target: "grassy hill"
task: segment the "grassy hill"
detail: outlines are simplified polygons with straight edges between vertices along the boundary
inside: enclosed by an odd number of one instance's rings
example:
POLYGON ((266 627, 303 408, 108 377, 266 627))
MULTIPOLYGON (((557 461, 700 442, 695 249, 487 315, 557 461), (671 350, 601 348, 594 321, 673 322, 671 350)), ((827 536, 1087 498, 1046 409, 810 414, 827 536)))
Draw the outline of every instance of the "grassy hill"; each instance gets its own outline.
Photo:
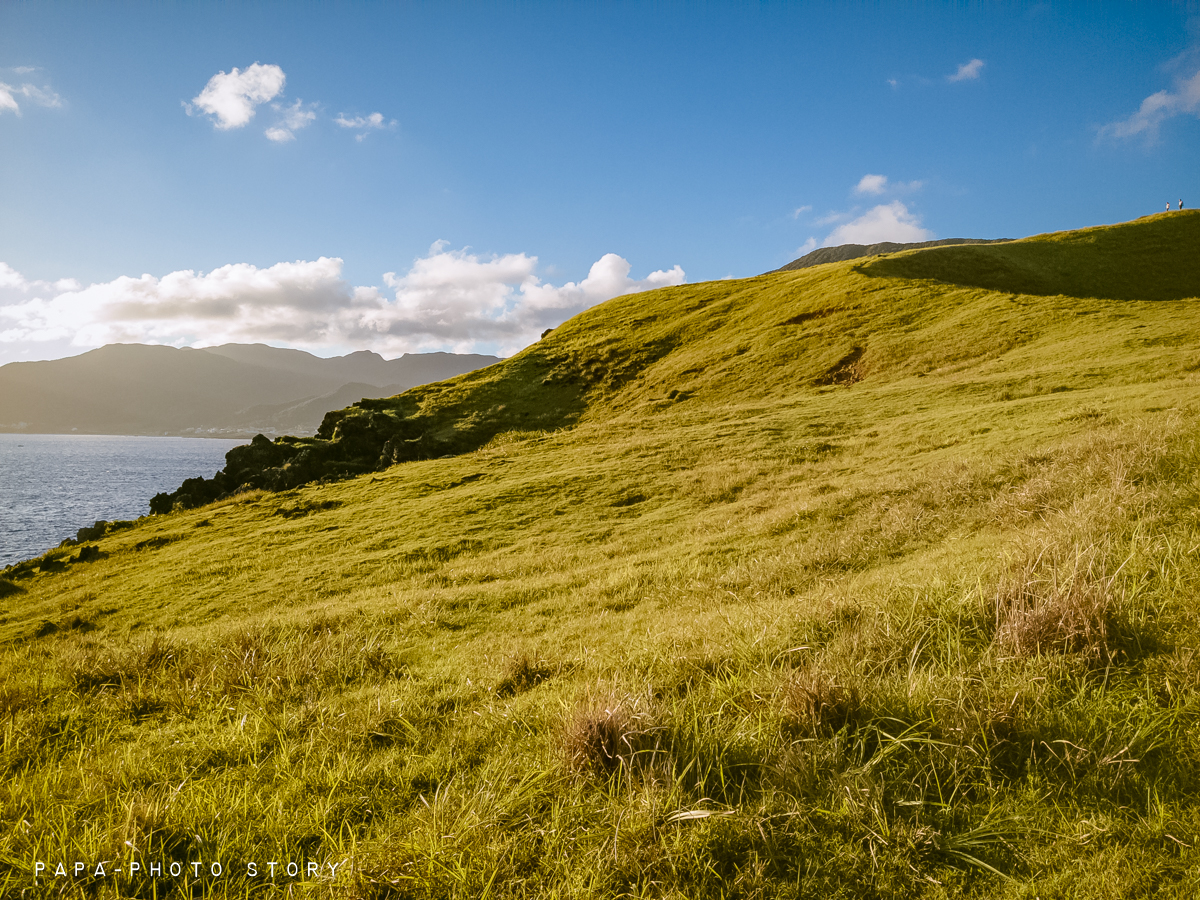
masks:
POLYGON ((1122 225, 990 245, 950 246, 617 298, 582 314, 501 364, 334 414, 313 443, 266 442, 230 463, 248 488, 194 509, 181 508, 7 569, 0 581, 1 884, 9 895, 33 887, 34 862, 49 862, 38 892, 107 896, 264 896, 281 885, 314 897, 1097 897, 1193 894, 1200 879, 1200 622, 1200 406, 1200 212, 1173 212, 1122 225), (324 460, 326 482, 270 493, 253 479, 302 478, 303 451, 324 460), (121 877, 44 877, 75 859, 126 867, 121 877), (151 862, 184 861, 189 877, 149 879, 151 862), (286 861, 320 866, 314 877, 287 877, 286 861))

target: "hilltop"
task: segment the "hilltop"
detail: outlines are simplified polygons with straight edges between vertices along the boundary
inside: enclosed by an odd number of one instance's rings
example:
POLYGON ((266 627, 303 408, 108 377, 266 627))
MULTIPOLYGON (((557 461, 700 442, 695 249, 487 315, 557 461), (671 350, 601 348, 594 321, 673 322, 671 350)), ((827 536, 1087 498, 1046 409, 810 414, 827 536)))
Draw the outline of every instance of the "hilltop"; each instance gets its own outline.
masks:
POLYGON ((499 361, 493 356, 440 353, 408 354, 390 361, 368 350, 331 358, 258 344, 229 344, 199 349, 115 343, 66 359, 0 365, 0 431, 23 433, 141 434, 250 437, 258 433, 313 434, 325 413, 365 397, 388 396, 420 384, 437 381, 499 361))
MULTIPOLYGON (((1200 577, 1200 315, 1200 212, 1172 212, 1129 223, 992 244, 941 246, 616 298, 586 311, 503 363, 331 413, 314 438, 261 440, 230 459, 225 481, 185 485, 158 516, 99 530, 3 573, 4 845, 0 881, 10 893, 30 884, 32 859, 300 859, 343 868, 304 885, 315 896, 384 897, 933 897, 1190 895, 1200 862, 1200 663, 1196 658, 1200 577)), ((256 896, 268 887, 232 869, 220 893, 256 896)), ((186 886, 136 877, 121 890, 142 895, 186 886)))
POLYGON ((952 238, 919 242, 879 242, 868 245, 854 243, 818 248, 773 271, 792 271, 833 262, 839 262, 866 257, 883 255, 901 251, 954 245, 1002 243, 1009 239, 977 239, 952 238))

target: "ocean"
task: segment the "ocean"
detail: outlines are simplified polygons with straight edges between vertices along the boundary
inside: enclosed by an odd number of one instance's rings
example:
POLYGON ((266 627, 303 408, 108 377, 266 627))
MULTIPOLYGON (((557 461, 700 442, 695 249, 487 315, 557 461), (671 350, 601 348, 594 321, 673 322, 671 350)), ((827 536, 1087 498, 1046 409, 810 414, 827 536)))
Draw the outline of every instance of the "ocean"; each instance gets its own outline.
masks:
POLYGON ((149 512, 149 499, 158 492, 176 490, 185 478, 200 476, 210 477, 223 466, 225 453, 245 440, 94 435, 0 434, 0 566, 39 555, 97 520, 134 519, 149 512))

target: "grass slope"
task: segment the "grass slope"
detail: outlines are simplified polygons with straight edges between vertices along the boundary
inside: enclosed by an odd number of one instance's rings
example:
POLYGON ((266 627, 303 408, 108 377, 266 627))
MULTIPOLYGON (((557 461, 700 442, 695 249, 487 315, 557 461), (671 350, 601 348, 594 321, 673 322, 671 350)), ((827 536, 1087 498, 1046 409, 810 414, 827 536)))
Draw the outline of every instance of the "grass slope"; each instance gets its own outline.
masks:
POLYGON ((941 248, 618 298, 586 312, 506 363, 349 410, 342 419, 420 422, 416 438, 470 448, 450 458, 418 460, 280 494, 254 490, 150 519, 8 569, 0 581, 1 883, 9 896, 260 896, 287 886, 313 897, 1097 897, 1193 894, 1200 880, 1200 669, 1196 593, 1200 582, 1199 213, 1177 212, 1122 225, 998 245, 941 248), (151 862, 222 862, 222 876, 148 878, 151 862), (248 877, 247 861, 318 863, 315 877, 248 877), (57 861, 124 866, 123 876, 48 877, 57 861), (35 885, 34 861, 52 865, 35 885))

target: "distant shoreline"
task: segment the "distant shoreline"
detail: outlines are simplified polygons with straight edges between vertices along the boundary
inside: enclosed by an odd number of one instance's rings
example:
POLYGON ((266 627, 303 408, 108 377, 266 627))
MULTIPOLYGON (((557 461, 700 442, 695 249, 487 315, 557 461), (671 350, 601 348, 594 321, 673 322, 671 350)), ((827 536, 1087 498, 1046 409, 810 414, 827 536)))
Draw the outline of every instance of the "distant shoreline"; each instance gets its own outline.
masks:
MULTIPOLYGON (((80 431, 26 431, 0 426, 0 436, 53 437, 101 437, 124 438, 154 438, 224 440, 251 440, 260 432, 250 431, 215 433, 147 433, 80 431)), ((276 432, 261 432, 270 436, 276 432)))
POLYGON ((175 489, 185 478, 210 476, 223 466, 229 449, 245 442, 236 438, 207 439, 166 435, 47 434, 46 433, 0 433, 0 567, 36 556, 97 521, 132 520, 149 513, 149 501, 159 491, 175 489))

